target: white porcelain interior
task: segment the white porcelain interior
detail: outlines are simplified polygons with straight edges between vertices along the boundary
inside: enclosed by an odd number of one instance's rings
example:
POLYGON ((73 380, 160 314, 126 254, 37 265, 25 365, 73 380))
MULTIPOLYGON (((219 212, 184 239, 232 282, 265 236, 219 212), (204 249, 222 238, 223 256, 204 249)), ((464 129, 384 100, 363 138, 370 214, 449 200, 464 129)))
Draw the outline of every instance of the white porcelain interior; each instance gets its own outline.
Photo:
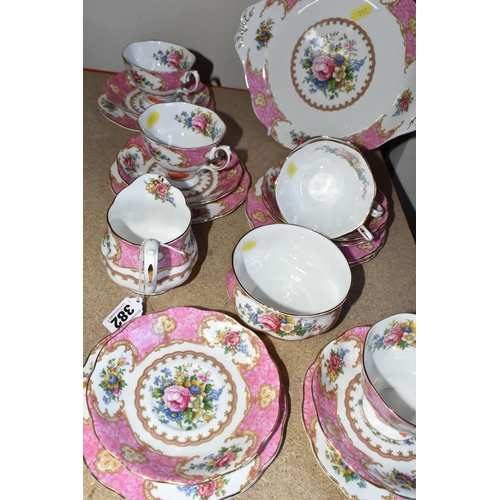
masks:
POLYGON ((253 298, 277 310, 294 314, 318 314, 336 307, 345 300, 351 285, 351 271, 345 258, 338 248, 329 240, 318 233, 296 225, 280 224, 258 227, 248 232, 238 243, 233 252, 233 270, 240 284, 253 298))
POLYGON ((217 144, 222 138, 226 131, 226 126, 222 119, 213 111, 198 105, 184 102, 172 102, 168 103, 159 103, 148 107, 138 118, 138 124, 143 134, 148 138, 160 144, 182 148, 195 148, 217 144), (198 133, 202 127, 207 127, 205 122, 209 122, 210 133, 198 133), (200 115, 204 120, 198 119, 200 115), (196 110, 201 110, 201 114, 196 110))
POLYGON ((108 222, 111 228, 118 236, 131 243, 140 245, 145 239, 155 239, 163 243, 169 242, 181 236, 187 229, 191 222, 191 212, 181 191, 170 184, 162 174, 143 174, 136 179, 128 186, 118 193, 108 211, 108 222), (162 186, 168 186, 170 202, 161 200, 162 186), (147 191, 148 184, 152 189, 155 182, 157 192, 147 191))
POLYGON ((376 187, 370 167, 359 150, 347 142, 328 137, 315 137, 295 148, 285 160, 278 176, 276 184, 276 198, 281 214, 288 223, 301 225, 317 231, 330 238, 336 238, 360 228, 371 212, 376 192, 376 187))
POLYGON ((195 55, 187 49, 179 45, 164 41, 156 40, 148 40, 130 43, 122 52, 124 60, 142 69, 160 72, 172 72, 179 71, 179 69, 174 69, 167 64, 163 63, 158 57, 158 52, 165 54, 172 51, 175 51, 184 55, 184 60, 182 64, 182 70, 190 69, 196 61, 195 55))
MULTIPOLYGON (((402 419, 416 427, 416 339, 416 326, 412 326, 411 322, 416 325, 416 314, 403 313, 394 315, 379 322, 372 327, 367 334, 363 352, 363 371, 368 381, 385 405, 389 409, 402 419)), ((366 401, 371 406, 365 414, 368 418, 372 409, 384 422, 383 409, 378 411, 378 403, 372 404, 366 401)), ((371 423, 377 428, 377 423, 372 420, 371 423)))

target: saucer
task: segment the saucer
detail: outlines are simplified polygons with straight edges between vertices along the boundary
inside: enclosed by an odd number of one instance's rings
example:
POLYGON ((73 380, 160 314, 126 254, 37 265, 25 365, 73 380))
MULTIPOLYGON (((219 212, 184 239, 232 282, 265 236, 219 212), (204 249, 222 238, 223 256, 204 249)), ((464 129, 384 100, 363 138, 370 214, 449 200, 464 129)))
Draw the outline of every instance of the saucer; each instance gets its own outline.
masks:
MULTIPOLYGON (((238 184, 243 172, 243 168, 239 162, 237 157, 233 152, 231 163, 221 171, 201 170, 197 184, 181 189, 188 205, 202 204, 214 201, 232 192, 238 184)), ((139 176, 145 173, 165 173, 165 169, 160 166, 150 154, 142 136, 140 134, 128 140, 116 157, 119 174, 126 184, 130 184, 139 176)))
MULTIPOLYGON (((200 204, 192 204, 188 203, 192 213, 192 224, 202 223, 226 216, 234 211, 245 201, 250 185, 250 177, 244 165, 237 159, 237 165, 241 166, 243 173, 239 183, 234 190, 216 201, 200 204)), ((116 159, 110 168, 109 175, 111 189, 115 195, 128 185, 121 177, 116 159)), ((237 158, 235 153, 233 157, 237 158)))
POLYGON ((251 189, 248 194, 246 202, 245 211, 250 227, 253 228, 264 225, 276 223, 265 206, 264 207, 263 198, 262 187, 264 179, 262 176, 251 189))
MULTIPOLYGON (((356 245, 343 246, 334 241, 347 259, 351 267, 368 262, 376 257, 385 244, 387 239, 387 230, 383 226, 371 242, 364 240, 360 243, 356 245)), ((259 226, 277 223, 270 213, 263 201, 262 185, 263 187, 264 177, 260 177, 248 194, 246 205, 246 214, 248 222, 252 229, 259 226)))
POLYGON ((139 129, 137 122, 136 116, 129 113, 118 107, 108 96, 105 87, 100 91, 97 101, 98 106, 104 117, 123 128, 129 130, 138 131, 139 129))
MULTIPOLYGON (((164 102, 161 98, 157 98, 153 96, 149 96, 136 87, 126 69, 110 78, 107 83, 105 89, 107 95, 115 105, 131 115, 139 116, 148 106, 148 98, 151 97, 149 105, 159 102, 164 102)), ((206 107, 210 104, 211 98, 208 88, 200 82, 197 88, 191 94, 179 94, 174 101, 184 101, 206 107)))
POLYGON ((116 333, 100 341, 92 350, 83 368, 83 459, 90 472, 98 482, 121 496, 130 500, 181 500, 192 499, 221 500, 236 496, 250 488, 260 477, 277 456, 283 441, 285 425, 288 413, 286 397, 283 390, 280 399, 280 415, 277 427, 263 447, 258 457, 236 471, 230 472, 211 482, 188 486, 181 486, 144 480, 128 471, 123 464, 107 452, 100 444, 92 430, 92 423, 86 402, 86 389, 88 380, 93 371, 97 357, 103 347, 116 333))
POLYGON ((316 360, 317 367, 312 377, 312 396, 320 427, 333 448, 342 455, 343 459, 361 477, 367 482, 385 489, 404 498, 416 498, 416 440, 388 442, 373 432, 365 423, 363 418, 359 419, 355 408, 363 397, 363 392, 360 386, 363 342, 369 327, 359 327, 345 333, 340 337, 326 345, 319 353, 316 360))
POLYGON ((134 319, 109 340, 99 353, 94 370, 88 379, 86 397, 94 432, 101 445, 133 473, 145 479, 173 484, 192 485, 214 480, 245 465, 256 458, 275 430, 281 416, 280 405, 281 383, 278 368, 258 336, 222 312, 202 310, 190 307, 177 307, 134 319))
POLYGON ((323 433, 317 419, 316 411, 314 405, 311 386, 312 378, 317 366, 317 361, 315 361, 308 370, 305 376, 303 388, 302 417, 303 425, 310 443, 313 453, 320 467, 327 476, 350 498, 355 498, 359 500, 399 500, 399 497, 366 481, 358 475, 354 469, 347 465, 338 451, 333 448, 328 440, 323 433))

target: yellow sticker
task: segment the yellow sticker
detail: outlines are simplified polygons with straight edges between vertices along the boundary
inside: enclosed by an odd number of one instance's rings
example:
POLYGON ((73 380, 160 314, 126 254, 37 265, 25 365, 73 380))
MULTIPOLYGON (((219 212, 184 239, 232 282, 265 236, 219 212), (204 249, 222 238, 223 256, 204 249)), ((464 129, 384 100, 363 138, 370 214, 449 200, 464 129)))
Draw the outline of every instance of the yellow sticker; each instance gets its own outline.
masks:
POLYGON ((367 3, 364 4, 364 5, 358 8, 351 11, 350 17, 352 21, 356 21, 372 13, 372 5, 367 3))
POLYGON ((288 166, 287 169, 287 173, 290 179, 294 176, 297 170, 297 167, 293 161, 291 161, 288 166))
POLYGON ((242 247, 241 252, 248 251, 252 249, 257 245, 257 241, 248 241, 244 243, 242 247))
POLYGON ((146 121, 146 125, 147 129, 150 129, 155 123, 159 121, 160 117, 158 112, 157 111, 153 111, 148 117, 146 121))

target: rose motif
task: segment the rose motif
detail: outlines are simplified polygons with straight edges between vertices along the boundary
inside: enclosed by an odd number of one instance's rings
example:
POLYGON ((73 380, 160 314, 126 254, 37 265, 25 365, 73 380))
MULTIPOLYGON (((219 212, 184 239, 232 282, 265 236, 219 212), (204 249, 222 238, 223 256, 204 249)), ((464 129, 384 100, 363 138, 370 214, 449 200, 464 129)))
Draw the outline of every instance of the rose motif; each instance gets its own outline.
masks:
POLYGON ((216 462, 215 465, 216 468, 220 468, 229 465, 234 458, 236 453, 232 452, 228 452, 220 457, 216 462))
POLYGON ((343 366, 343 362, 339 355, 335 353, 330 356, 330 358, 329 362, 331 370, 335 372, 343 366))
POLYGON ((312 70, 316 78, 321 81, 325 81, 329 80, 332 76, 334 72, 336 66, 334 60, 326 56, 319 56, 314 59, 312 66, 312 70))
POLYGON ((197 491, 198 495, 202 498, 208 498, 214 494, 216 492, 217 488, 217 483, 216 481, 212 481, 207 483, 203 483, 199 485, 197 491))
POLYGON ((408 97, 402 97, 400 101, 399 102, 399 106, 402 110, 407 111, 410 103, 410 99, 409 101, 408 97))
POLYGON ((202 116, 198 115, 193 117, 191 122, 192 124, 194 129, 199 132, 203 132, 207 127, 207 122, 205 118, 202 116))
POLYGON ((167 59, 167 63, 172 66, 174 67, 178 67, 180 63, 180 58, 178 54, 174 52, 175 53, 172 53, 168 54, 167 59))
POLYGON ((396 328, 391 329, 384 337, 383 341, 385 346, 390 346, 396 344, 402 340, 404 333, 403 329, 399 327, 394 327, 396 328))
POLYGON ((180 386, 174 385, 169 387, 165 390, 164 397, 164 402, 169 408, 175 412, 182 411, 188 407, 191 396, 191 392, 187 388, 180 386))
POLYGON ((167 184, 163 183, 160 183, 155 186, 155 190, 157 194, 161 197, 167 196, 169 192, 169 187, 167 184))
POLYGON ((257 317, 259 322, 263 327, 273 331, 278 331, 281 327, 281 323, 278 318, 272 315, 268 314, 261 314, 257 317))
POLYGON ((130 170, 131 169, 133 169, 134 165, 134 164, 133 160, 129 157, 128 156, 123 160, 126 168, 130 170))
POLYGON ((240 342, 240 338, 239 334, 235 331, 229 332, 231 333, 226 334, 223 340, 224 343, 232 347, 233 347, 237 346, 240 342))

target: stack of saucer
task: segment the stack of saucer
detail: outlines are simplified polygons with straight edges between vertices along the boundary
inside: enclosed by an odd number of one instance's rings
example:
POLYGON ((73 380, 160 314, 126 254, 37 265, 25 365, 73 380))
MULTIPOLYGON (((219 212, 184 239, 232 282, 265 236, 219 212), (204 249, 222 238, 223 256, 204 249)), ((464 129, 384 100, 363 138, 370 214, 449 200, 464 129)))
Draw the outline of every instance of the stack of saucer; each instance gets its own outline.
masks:
POLYGON ((83 413, 84 459, 90 471, 99 481, 125 498, 145 500, 152 497, 162 500, 193 498, 226 498, 235 496, 250 487, 279 453, 288 411, 285 395, 281 386, 279 371, 259 337, 226 315, 215 311, 205 311, 188 307, 177 307, 135 319, 97 344, 86 362, 83 374, 84 398, 83 413))
MULTIPOLYGON (((368 241, 361 237, 357 231, 333 239, 347 259, 351 266, 365 263, 375 258, 383 247, 387 238, 388 202, 385 194, 378 188, 374 199, 381 209, 381 215, 368 216, 365 225, 373 236, 372 240, 368 241)), ((263 225, 279 223, 286 223, 277 204, 275 192, 276 180, 281 168, 281 164, 271 168, 260 178, 256 182, 249 191, 246 202, 246 214, 250 227, 254 228, 263 225)))
POLYGON ((214 104, 207 87, 200 81, 198 72, 192 69, 196 60, 195 55, 184 47, 168 42, 153 40, 131 43, 124 49, 122 56, 126 69, 110 78, 105 86, 100 90, 97 102, 102 114, 110 121, 124 128, 131 130, 139 130, 137 120, 140 114, 152 104, 164 102, 184 101, 214 109, 214 104))
MULTIPOLYGON (((363 326, 346 331, 342 336, 326 345, 319 353, 315 361, 308 370, 304 381, 302 414, 304 427, 314 454, 322 470, 350 497, 362 500, 416 499, 416 437, 404 434, 378 421, 376 425, 367 410, 368 405, 363 387, 363 345, 370 328, 363 326)), ((416 325, 413 315, 395 315, 403 318, 396 324, 389 317, 385 323, 386 331, 395 332, 392 344, 388 341, 386 348, 392 346, 396 349, 409 349, 416 346, 416 325)))

